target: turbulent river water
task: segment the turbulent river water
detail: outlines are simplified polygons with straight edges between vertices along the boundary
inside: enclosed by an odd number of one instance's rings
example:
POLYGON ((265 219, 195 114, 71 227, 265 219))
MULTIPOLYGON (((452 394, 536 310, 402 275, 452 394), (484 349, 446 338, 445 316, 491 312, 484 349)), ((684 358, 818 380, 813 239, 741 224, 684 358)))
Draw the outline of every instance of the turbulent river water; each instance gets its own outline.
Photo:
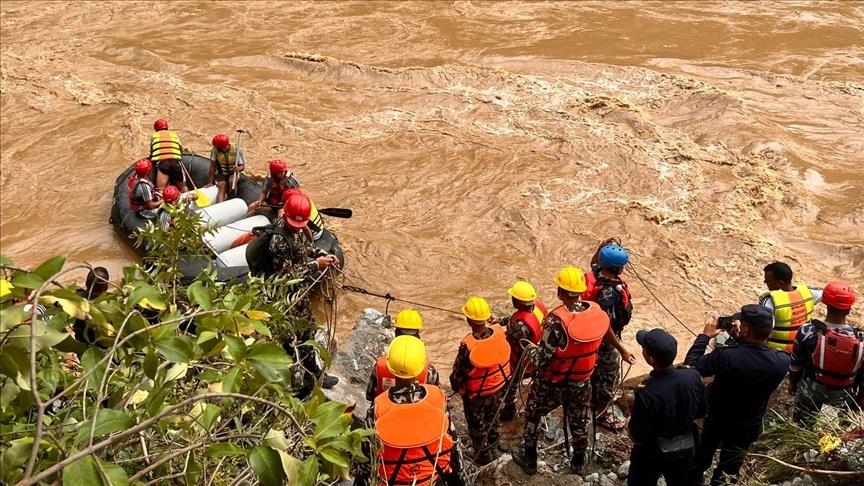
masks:
MULTIPOLYGON (((114 274, 137 258, 108 222, 114 178, 135 159, 147 154, 147 138, 155 118, 167 117, 187 147, 206 153, 212 134, 243 128, 254 136, 242 142, 253 173, 264 174, 267 159, 284 158, 319 205, 353 208, 354 218, 328 221, 347 249, 346 284, 456 311, 469 294, 484 295, 502 314, 509 309, 506 288, 519 276, 533 281, 548 304, 554 304, 553 274, 566 263, 585 267, 600 239, 617 235, 632 252, 634 266, 626 275, 634 295, 635 313, 624 339, 636 351, 633 335, 640 328, 664 326, 679 338, 679 358, 693 338, 662 306, 698 333, 706 310, 729 312, 763 292, 761 267, 774 259, 790 262, 798 277, 814 286, 839 277, 864 290, 864 3, 745 2, 536 2, 2 2, 2 36, 0 189, 2 252, 26 266, 58 253, 108 267, 114 274)), ((456 315, 423 309, 430 359, 447 371, 467 325, 456 315)), ((340 299, 339 331, 349 330, 358 311, 367 306, 383 308, 383 300, 345 292, 340 299)))

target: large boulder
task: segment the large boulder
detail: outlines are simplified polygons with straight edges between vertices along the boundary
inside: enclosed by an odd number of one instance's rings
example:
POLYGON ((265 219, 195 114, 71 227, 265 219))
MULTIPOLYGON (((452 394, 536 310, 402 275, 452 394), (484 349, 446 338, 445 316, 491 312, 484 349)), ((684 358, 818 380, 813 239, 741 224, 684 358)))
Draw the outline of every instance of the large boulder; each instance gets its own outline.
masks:
POLYGON ((389 318, 375 309, 368 308, 363 311, 357 319, 354 327, 340 343, 327 372, 339 378, 339 383, 331 389, 324 391, 325 396, 332 400, 355 406, 353 413, 355 421, 363 421, 370 405, 365 396, 365 390, 374 365, 378 358, 386 352, 386 348, 393 337, 393 330, 389 318))

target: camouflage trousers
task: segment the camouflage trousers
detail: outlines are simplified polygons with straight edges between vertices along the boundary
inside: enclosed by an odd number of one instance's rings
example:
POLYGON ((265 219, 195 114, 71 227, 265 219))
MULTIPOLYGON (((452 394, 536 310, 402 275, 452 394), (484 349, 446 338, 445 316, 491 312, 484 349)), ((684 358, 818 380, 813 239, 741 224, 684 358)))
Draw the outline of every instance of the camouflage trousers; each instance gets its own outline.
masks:
POLYGON ((494 394, 470 399, 462 397, 464 412, 469 435, 475 450, 475 455, 478 455, 496 447, 500 436, 499 428, 500 422, 500 416, 496 418, 496 414, 500 415, 499 410, 502 406, 502 402, 504 398, 505 387, 494 394))
POLYGON ((812 422, 819 413, 823 405, 830 405, 838 408, 855 410, 859 408, 856 401, 857 391, 854 387, 842 388, 832 388, 818 382, 813 377, 803 376, 798 383, 795 396, 795 406, 793 414, 793 419, 800 424, 806 424, 812 422))
POLYGON ((540 419, 559 407, 563 405, 571 436, 571 444, 575 455, 583 453, 587 450, 589 442, 588 429, 590 418, 591 383, 587 380, 583 382, 568 382, 554 383, 541 375, 537 374, 531 384, 525 411, 525 423, 522 444, 523 449, 536 448, 539 432, 538 430, 540 419))
POLYGON ((621 355, 614 346, 603 342, 599 348, 597 360, 594 371, 591 377, 591 383, 593 392, 591 401, 592 405, 595 409, 601 409, 607 406, 613 399, 615 387, 620 378, 621 355))

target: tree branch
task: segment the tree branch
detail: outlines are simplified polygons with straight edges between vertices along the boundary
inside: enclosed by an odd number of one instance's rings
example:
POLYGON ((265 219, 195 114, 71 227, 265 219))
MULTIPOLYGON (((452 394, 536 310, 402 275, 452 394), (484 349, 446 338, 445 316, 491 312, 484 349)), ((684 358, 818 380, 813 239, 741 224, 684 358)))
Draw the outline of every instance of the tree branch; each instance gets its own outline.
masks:
POLYGON ((768 459, 791 469, 807 473, 814 474, 837 476, 851 476, 864 477, 864 471, 847 471, 825 470, 798 466, 786 462, 772 456, 756 453, 749 453, 746 455, 750 456, 768 459))

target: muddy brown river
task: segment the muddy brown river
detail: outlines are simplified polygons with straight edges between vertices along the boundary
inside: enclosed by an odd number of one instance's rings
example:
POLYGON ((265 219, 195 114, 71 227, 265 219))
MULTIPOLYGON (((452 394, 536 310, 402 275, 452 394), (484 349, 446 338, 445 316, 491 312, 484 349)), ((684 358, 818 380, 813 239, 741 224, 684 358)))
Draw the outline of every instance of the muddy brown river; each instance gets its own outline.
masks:
MULTIPOLYGON (((328 221, 347 249, 346 284, 455 311, 469 294, 483 295, 503 314, 508 308, 507 287, 519 276, 533 281, 548 304, 554 304, 553 274, 566 263, 585 267, 600 239, 617 235, 632 252, 633 268, 627 273, 635 303, 634 319, 624 335, 632 349, 635 330, 663 325, 678 337, 681 358, 693 337, 663 306, 698 333, 705 310, 731 311, 762 293, 762 266, 776 259, 790 263, 799 277, 814 286, 839 277, 850 281, 864 294, 864 8, 861 2, 592 2, 375 2, 6 2, 0 8, 2 30, 0 208, 2 252, 23 265, 36 264, 56 253, 108 267, 114 275, 137 258, 108 222, 114 178, 134 160, 147 154, 147 139, 155 118, 168 118, 186 146, 204 153, 213 134, 243 128, 254 135, 242 143, 253 173, 264 174, 267 159, 283 158, 319 205, 353 208, 354 218, 328 221)), ((422 308, 431 360, 447 371, 467 325, 456 315, 422 308)), ((340 299, 339 331, 345 332, 363 307, 383 308, 384 300, 346 292, 340 299)))

